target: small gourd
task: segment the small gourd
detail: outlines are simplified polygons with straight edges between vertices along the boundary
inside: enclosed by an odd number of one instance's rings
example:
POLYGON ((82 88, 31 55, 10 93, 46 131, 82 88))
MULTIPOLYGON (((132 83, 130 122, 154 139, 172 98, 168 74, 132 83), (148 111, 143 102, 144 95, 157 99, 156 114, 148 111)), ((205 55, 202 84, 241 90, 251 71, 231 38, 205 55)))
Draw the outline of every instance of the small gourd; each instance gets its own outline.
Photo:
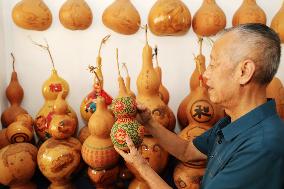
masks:
POLYGON ((273 18, 271 24, 271 28, 275 30, 276 34, 277 32, 280 38, 282 43, 284 43, 284 1, 280 9, 273 18))

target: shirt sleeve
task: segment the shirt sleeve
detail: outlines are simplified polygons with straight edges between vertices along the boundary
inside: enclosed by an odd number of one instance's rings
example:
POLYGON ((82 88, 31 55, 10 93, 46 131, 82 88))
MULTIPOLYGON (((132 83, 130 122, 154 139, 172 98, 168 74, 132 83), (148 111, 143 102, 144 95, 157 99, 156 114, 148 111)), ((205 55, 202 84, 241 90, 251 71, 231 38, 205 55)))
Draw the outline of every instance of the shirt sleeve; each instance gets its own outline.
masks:
POLYGON ((213 127, 201 135, 195 138, 193 141, 194 146, 201 152, 204 154, 206 154, 208 156, 213 145, 215 141, 216 137, 215 131, 216 129, 217 128, 213 127))
POLYGON ((236 153, 224 166, 222 170, 209 170, 209 176, 212 180, 203 189, 245 189, 243 188, 252 189, 258 189, 279 188, 279 189, 283 187, 283 178, 281 178, 283 174, 281 170, 283 166, 283 161, 279 156, 278 158, 274 156, 270 153, 265 153, 260 150, 253 150, 249 151, 241 151, 236 153))

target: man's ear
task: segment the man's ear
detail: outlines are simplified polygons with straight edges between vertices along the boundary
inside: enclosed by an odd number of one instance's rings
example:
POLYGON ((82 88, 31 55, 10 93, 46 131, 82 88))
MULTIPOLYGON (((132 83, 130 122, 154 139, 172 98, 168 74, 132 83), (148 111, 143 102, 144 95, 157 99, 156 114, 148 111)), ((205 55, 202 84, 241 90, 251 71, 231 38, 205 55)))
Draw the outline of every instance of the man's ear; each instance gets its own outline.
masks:
POLYGON ((239 82, 241 85, 244 85, 248 83, 252 78, 255 72, 256 67, 255 62, 249 59, 242 61, 239 66, 240 71, 240 75, 239 82))

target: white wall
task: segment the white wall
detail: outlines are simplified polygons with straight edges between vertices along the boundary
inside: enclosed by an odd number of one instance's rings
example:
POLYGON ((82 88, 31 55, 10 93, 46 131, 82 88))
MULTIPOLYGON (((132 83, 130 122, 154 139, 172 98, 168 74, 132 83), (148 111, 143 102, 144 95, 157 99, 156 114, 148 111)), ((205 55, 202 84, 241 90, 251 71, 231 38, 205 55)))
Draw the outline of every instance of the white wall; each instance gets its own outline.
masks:
MULTIPOLYGON (((84 125, 81 119, 79 110, 80 104, 84 96, 91 90, 93 78, 86 69, 89 64, 95 64, 98 49, 101 38, 107 34, 113 34, 108 43, 103 48, 102 52, 103 62, 103 69, 105 81, 105 88, 112 96, 116 96, 118 89, 116 78, 117 74, 115 63, 115 47, 119 48, 119 52, 120 62, 127 62, 132 79, 132 89, 136 92, 136 79, 140 71, 142 60, 142 49, 145 43, 144 34, 142 30, 135 34, 130 36, 126 36, 115 33, 110 30, 103 25, 101 20, 101 16, 104 10, 113 0, 86 0, 92 9, 94 18, 93 23, 90 28, 84 31, 71 31, 64 28, 60 23, 58 17, 58 13, 61 6, 66 0, 45 0, 53 15, 53 22, 51 27, 47 30, 42 32, 25 30, 17 27, 13 22, 11 18, 11 12, 13 7, 20 0, 0 0, 0 34, 0 94, 1 92, 0 110, 4 108, 3 96, 5 91, 2 86, 9 82, 12 68, 11 64, 10 52, 14 53, 17 59, 16 68, 20 82, 24 89, 25 95, 22 106, 28 110, 31 115, 35 116, 43 104, 44 100, 41 93, 41 87, 44 81, 49 77, 52 66, 47 53, 38 47, 32 44, 28 37, 29 35, 34 40, 43 43, 45 37, 48 41, 55 61, 55 65, 59 73, 70 84, 70 92, 67 98, 73 109, 75 109, 80 120, 80 128, 84 125), (1 80, 5 77, 5 81, 1 80)), ((179 104, 189 91, 189 78, 194 68, 193 53, 198 54, 198 48, 197 40, 192 29, 185 35, 180 37, 159 37, 149 34, 149 42, 153 47, 156 43, 159 47, 159 61, 163 71, 163 82, 170 92, 171 96, 169 106, 176 112, 179 104)), ((240 6, 242 0, 217 0, 217 2, 224 11, 227 17, 227 27, 231 27, 231 22, 234 11, 240 6)), ((282 0, 259 0, 258 3, 266 12, 268 20, 268 25, 270 25, 271 20, 282 4, 282 0)), ((140 13, 143 25, 147 22, 147 15, 155 0, 131 0, 140 13)), ((194 14, 201 4, 203 0, 184 0, 183 2, 188 6, 192 15, 194 14)), ((284 73, 283 56, 277 76, 284 82, 284 73)), ((204 49, 204 53, 207 58, 207 65, 210 49, 209 41, 205 40, 204 49)))

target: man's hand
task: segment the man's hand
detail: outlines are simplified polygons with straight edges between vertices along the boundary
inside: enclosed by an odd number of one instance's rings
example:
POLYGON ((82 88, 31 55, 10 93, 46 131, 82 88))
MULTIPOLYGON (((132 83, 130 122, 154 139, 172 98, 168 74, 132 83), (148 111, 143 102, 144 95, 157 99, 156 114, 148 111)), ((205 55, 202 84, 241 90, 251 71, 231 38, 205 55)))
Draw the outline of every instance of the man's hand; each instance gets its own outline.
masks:
POLYGON ((141 104, 140 105, 137 101, 137 113, 138 111, 137 117, 136 117, 139 122, 144 126, 147 126, 149 121, 152 119, 152 115, 150 109, 148 109, 145 105, 141 104))

